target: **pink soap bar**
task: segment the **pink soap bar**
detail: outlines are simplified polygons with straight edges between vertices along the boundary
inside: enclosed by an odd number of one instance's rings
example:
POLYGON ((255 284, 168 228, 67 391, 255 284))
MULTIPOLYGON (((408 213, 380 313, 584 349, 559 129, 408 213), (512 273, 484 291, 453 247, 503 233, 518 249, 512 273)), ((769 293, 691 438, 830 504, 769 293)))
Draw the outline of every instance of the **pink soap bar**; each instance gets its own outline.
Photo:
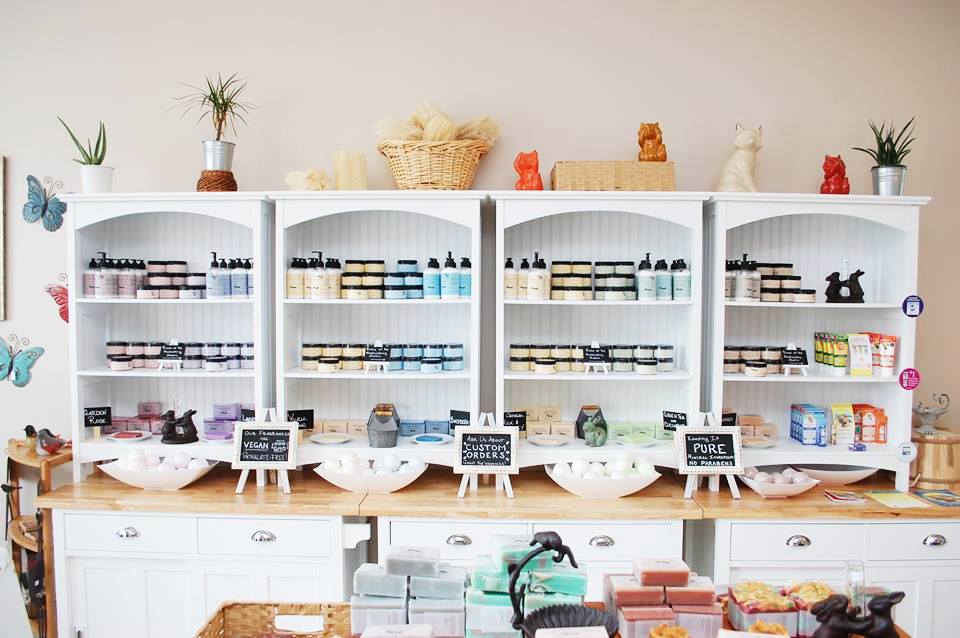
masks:
POLYGON ((723 608, 721 604, 717 602, 706 605, 673 605, 672 608, 675 613, 680 614, 716 615, 723 615, 723 608))
POLYGON ((648 638, 650 630, 661 624, 676 625, 676 616, 670 608, 665 606, 655 607, 624 607, 619 609, 618 617, 619 623, 619 631, 621 638, 648 638))
POLYGON ((659 606, 637 607, 624 607, 620 609, 620 614, 627 622, 651 620, 665 621, 668 620, 674 620, 675 614, 671 608, 664 605, 659 606))
POLYGON ((636 560, 634 564, 634 574, 641 585, 650 586, 685 587, 688 583, 690 575, 690 568, 679 558, 642 558, 636 560))
POLYGON ((653 605, 664 605, 664 588, 660 586, 642 586, 633 574, 624 574, 622 575, 607 575, 607 581, 610 591, 610 598, 616 607, 621 607, 653 605))
POLYGON ((690 578, 687 585, 682 587, 666 587, 666 602, 670 605, 709 605, 715 601, 716 597, 716 593, 714 585, 711 579, 705 576, 696 576, 690 578))

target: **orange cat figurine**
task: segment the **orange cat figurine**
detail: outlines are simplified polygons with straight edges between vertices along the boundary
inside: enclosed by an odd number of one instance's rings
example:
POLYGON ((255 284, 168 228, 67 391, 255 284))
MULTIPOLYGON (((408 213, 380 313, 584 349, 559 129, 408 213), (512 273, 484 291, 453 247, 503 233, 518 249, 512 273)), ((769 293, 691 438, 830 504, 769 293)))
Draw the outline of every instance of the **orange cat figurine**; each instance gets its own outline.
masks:
POLYGON ((824 180, 820 187, 820 194, 850 194, 850 189, 849 181, 845 173, 845 165, 840 155, 834 156, 826 155, 822 166, 824 173, 824 180))
POLYGON ((638 156, 638 161, 652 161, 665 162, 667 159, 667 152, 663 140, 659 122, 642 123, 638 132, 638 142, 640 149, 638 156))
POLYGON ((519 176, 515 186, 515 190, 543 190, 543 185, 539 169, 539 163, 538 152, 535 150, 528 153, 520 152, 516 157, 514 163, 514 167, 519 176))

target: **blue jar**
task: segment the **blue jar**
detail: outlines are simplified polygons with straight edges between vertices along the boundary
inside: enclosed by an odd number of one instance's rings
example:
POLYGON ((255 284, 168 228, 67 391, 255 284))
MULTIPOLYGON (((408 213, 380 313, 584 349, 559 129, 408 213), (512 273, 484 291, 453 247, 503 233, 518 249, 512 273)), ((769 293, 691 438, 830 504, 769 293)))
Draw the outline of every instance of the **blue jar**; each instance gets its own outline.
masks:
POLYGON ((405 284, 405 274, 401 272, 396 272, 392 273, 386 273, 384 276, 384 280, 383 282, 385 286, 400 286, 405 284))
POLYGON ((443 371, 443 360, 440 358, 430 358, 424 357, 421 362, 420 367, 420 372, 425 373, 438 373, 443 371))
POLYGON ((410 437, 425 433, 425 421, 421 420, 401 420, 399 424, 399 432, 400 436, 410 437))
POLYGON ((398 260, 397 265, 397 272, 404 273, 416 273, 418 270, 418 260, 398 260))
POLYGON ((423 356, 423 346, 419 344, 403 344, 402 357, 417 357, 419 358, 423 356))
POLYGON ((428 358, 441 358, 443 355, 443 344, 430 344, 428 345, 424 345, 423 350, 423 357, 428 358))
POLYGON ((388 360, 386 369, 389 371, 401 371, 403 368, 403 361, 402 357, 392 357, 388 360))
POLYGON ((444 371, 462 371, 464 368, 463 357, 444 357, 442 365, 444 371))
POLYGON ((396 358, 402 358, 403 354, 403 345, 399 344, 389 344, 384 347, 389 348, 389 356, 391 359, 396 358))
POLYGON ((406 299, 424 299, 424 291, 422 285, 406 285, 406 299))
POLYGON ((464 355, 464 348, 462 343, 452 343, 444 345, 443 350, 442 356, 446 358, 449 357, 458 357, 462 358, 464 355))
POLYGON ((403 356, 403 371, 413 372, 417 372, 421 371, 421 357, 417 356, 403 356))
POLYGON ((383 299, 405 299, 407 295, 406 285, 385 285, 383 288, 383 299))
POLYGON ((425 425, 426 433, 431 434, 440 434, 449 435, 449 420, 426 420, 425 425))

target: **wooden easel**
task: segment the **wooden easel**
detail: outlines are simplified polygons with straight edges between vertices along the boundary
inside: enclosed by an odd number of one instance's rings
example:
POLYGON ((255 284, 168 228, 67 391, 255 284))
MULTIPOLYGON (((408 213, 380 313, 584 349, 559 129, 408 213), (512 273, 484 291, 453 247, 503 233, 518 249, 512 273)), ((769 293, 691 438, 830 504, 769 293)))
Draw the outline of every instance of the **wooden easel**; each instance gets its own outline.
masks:
MULTIPOLYGON (((713 492, 720 492, 720 477, 724 476, 734 499, 740 499, 740 492, 736 481, 735 474, 725 473, 726 474, 693 471, 682 467, 685 459, 685 451, 682 447, 682 436, 677 441, 677 450, 681 473, 685 473, 687 477, 684 492, 684 499, 691 499, 694 492, 698 490, 703 478, 708 478, 708 491, 713 492)), ((701 414, 700 421, 710 428, 720 428, 714 413, 701 414)), ((738 427, 725 427, 721 428, 734 436, 735 446, 739 447, 740 432, 738 427)), ((675 435, 679 435, 679 429, 675 435)), ((742 455, 740 461, 742 465, 742 455)))
MULTIPOLYGON (((256 472, 256 487, 261 488, 267 486, 267 468, 242 468, 235 493, 239 494, 244 491, 251 469, 256 472)), ((287 468, 276 468, 276 482, 279 490, 286 494, 290 494, 291 490, 287 468)), ((264 415, 264 419, 252 422, 256 425, 270 423, 281 424, 278 420, 275 408, 269 408, 264 415)), ((299 437, 298 425, 295 436, 291 437, 291 443, 288 449, 290 455, 291 463, 295 465, 296 457, 296 444, 299 437)), ((250 422, 236 423, 235 427, 237 431, 235 438, 235 444, 238 450, 242 440, 242 427, 250 422)), ((234 464, 239 461, 239 450, 235 454, 234 464)))
MULTIPOLYGON (((464 473, 462 477, 458 492, 458 498, 463 498, 465 495, 468 483, 472 492, 478 490, 478 478, 479 474, 473 473, 464 473)), ((509 474, 495 474, 495 488, 497 492, 505 492, 508 498, 514 498, 511 480, 509 474)), ((497 427, 492 413, 481 413, 479 423, 479 427, 488 427, 495 428, 497 427)), ((512 450, 512 454, 516 454, 516 450, 512 450)))

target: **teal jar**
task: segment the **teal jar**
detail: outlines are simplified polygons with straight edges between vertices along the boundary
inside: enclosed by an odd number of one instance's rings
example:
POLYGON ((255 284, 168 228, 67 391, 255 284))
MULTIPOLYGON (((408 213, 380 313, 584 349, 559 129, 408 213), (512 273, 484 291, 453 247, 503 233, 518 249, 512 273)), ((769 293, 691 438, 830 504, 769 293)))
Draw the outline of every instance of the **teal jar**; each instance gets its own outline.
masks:
POLYGON ((402 273, 416 273, 418 270, 418 260, 398 260, 397 265, 397 272, 402 273))
POLYGON ((464 355, 464 348, 462 343, 452 343, 444 345, 443 350, 443 355, 445 358, 454 357, 458 357, 462 358, 464 355))
POLYGON ((407 298, 407 290, 405 285, 384 285, 383 290, 383 299, 403 299, 407 298))
POLYGON ((423 357, 428 358, 439 358, 443 357, 443 352, 444 346, 441 344, 432 344, 423 346, 423 357))
POLYGON ((443 371, 462 371, 464 368, 463 357, 443 357, 443 371))

